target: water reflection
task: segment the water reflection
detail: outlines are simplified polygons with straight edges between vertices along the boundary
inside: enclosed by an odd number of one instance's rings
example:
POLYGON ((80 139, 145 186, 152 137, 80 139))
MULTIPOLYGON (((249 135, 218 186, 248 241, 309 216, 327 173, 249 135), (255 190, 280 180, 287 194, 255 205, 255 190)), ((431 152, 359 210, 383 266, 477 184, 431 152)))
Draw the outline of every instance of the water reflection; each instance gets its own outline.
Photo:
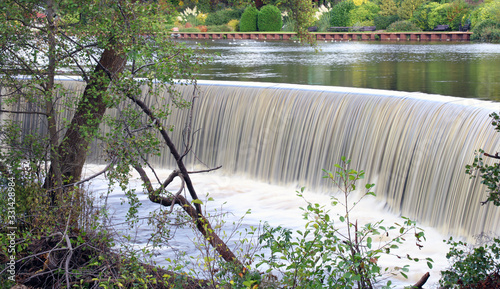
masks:
MULTIPOLYGON (((244 81, 255 81, 372 88, 405 91, 419 91, 429 93, 500 101, 500 44, 450 43, 430 43, 426 44, 365 42, 321 42, 317 44, 321 51, 315 52, 311 47, 292 42, 241 40, 210 40, 206 42, 208 51, 220 53, 211 64, 201 70, 200 79, 244 81)), ((185 41, 194 46, 196 41, 185 41)))

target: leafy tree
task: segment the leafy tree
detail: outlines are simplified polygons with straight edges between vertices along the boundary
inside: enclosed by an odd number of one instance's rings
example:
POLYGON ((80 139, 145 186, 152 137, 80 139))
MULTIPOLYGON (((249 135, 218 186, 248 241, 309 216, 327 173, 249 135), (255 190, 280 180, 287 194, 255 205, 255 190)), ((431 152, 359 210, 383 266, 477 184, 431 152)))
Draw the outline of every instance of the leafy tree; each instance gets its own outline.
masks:
POLYGON ((399 8, 397 13, 400 18, 404 20, 407 20, 411 18, 415 10, 426 2, 426 0, 404 0, 401 4, 399 8))
POLYGON ((379 6, 372 2, 367 2, 363 4, 350 11, 349 16, 349 25, 347 26, 354 26, 355 24, 364 22, 369 21, 373 21, 376 15, 378 14, 379 10, 379 6))
POLYGON ((398 6, 394 0, 384 0, 386 1, 381 1, 380 5, 380 10, 379 14, 383 16, 388 16, 397 15, 398 9, 399 6, 398 6))
POLYGON ((335 5, 330 12, 331 14, 331 25, 337 27, 339 27, 348 26, 350 22, 349 18, 350 14, 350 11, 356 8, 356 5, 350 0, 345 0, 335 5))
MULTIPOLYGON (((202 56, 172 40, 164 25, 172 10, 155 2, 100 0, 91 1, 21 0, 8 0, 0 2, 0 61, 1 113, 13 116, 1 124, 0 135, 5 148, 0 153, 1 178, 17 179, 17 187, 30 189, 22 191, 23 198, 18 202, 26 211, 18 212, 18 223, 11 224, 26 228, 26 245, 37 238, 59 236, 56 246, 62 243, 70 250, 72 238, 83 238, 81 218, 88 217, 77 209, 81 201, 89 199, 78 186, 82 183, 82 169, 89 151, 91 141, 99 138, 108 165, 104 171, 112 184, 117 184, 125 191, 130 207, 127 218, 132 226, 140 206, 136 192, 127 188, 130 172, 135 169, 140 174, 150 201, 166 206, 180 205, 195 226, 224 259, 237 267, 241 265, 234 255, 214 232, 202 213, 199 199, 182 159, 190 150, 189 121, 186 130, 183 150, 179 151, 172 140, 165 124, 169 109, 190 107, 197 97, 196 91, 190 99, 184 99, 176 89, 176 85, 197 84, 194 74, 199 66, 205 62, 202 56), (167 145, 178 168, 160 185, 155 186, 143 169, 150 154, 159 154, 159 147, 167 145), (193 201, 168 192, 164 188, 175 178, 180 178, 193 201), (81 81, 82 92, 59 81, 56 75, 62 71, 81 81), (20 129, 28 116, 35 116, 43 129, 27 132, 20 129), (166 98, 171 99, 172 107, 149 107, 144 99, 166 98), (116 118, 105 114, 110 108, 117 111, 116 118), (35 223, 27 217, 35 214, 40 216, 35 223), (112 128, 105 134, 100 130, 104 125, 112 128)), ((44 275, 52 288, 64 283, 69 287, 78 275, 70 272, 71 252, 58 260, 66 269, 61 273, 44 275)), ((39 259, 38 254, 23 257, 28 262, 39 259)), ((158 227, 160 237, 168 234, 168 229, 158 227)), ((38 273, 33 270, 25 277, 29 279, 38 273)), ((168 239, 164 237, 155 241, 155 245, 168 239)), ((3 210, 6 205, 3 201, 0 205, 3 210)))
POLYGON ((414 13, 411 18, 412 23, 413 22, 419 27, 423 30, 426 31, 432 30, 435 26, 436 25, 432 26, 429 22, 430 15, 432 11, 434 11, 438 6, 439 8, 440 4, 435 2, 430 2, 426 4, 419 6, 414 13))
POLYGON ((288 11, 288 17, 293 24, 295 30, 299 38, 305 42, 313 44, 316 39, 308 32, 307 28, 313 24, 315 20, 314 16, 314 12, 311 0, 282 0, 282 8, 288 11))
POLYGON ((470 18, 472 26, 473 27, 483 20, 485 20, 489 19, 495 22, 500 22, 500 2, 499 0, 495 0, 493 1, 485 2, 480 5, 471 13, 470 18))

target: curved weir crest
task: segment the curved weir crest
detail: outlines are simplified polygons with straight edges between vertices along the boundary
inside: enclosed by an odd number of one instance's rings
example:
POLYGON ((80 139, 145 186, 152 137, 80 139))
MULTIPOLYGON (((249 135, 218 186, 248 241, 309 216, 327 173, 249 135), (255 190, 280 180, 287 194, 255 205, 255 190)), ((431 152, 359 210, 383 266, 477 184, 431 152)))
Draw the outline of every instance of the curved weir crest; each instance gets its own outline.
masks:
MULTIPOLYGON (((333 170, 343 155, 352 160, 352 168, 366 171, 365 182, 376 184, 375 192, 390 210, 436 228, 445 233, 470 237, 481 232, 500 233, 500 209, 491 205, 481 206, 480 202, 486 200, 486 190, 479 179, 471 180, 465 173, 465 165, 473 162, 475 150, 482 148, 488 152, 496 152, 500 146, 500 138, 491 125, 489 113, 500 110, 500 104, 492 102, 418 93, 351 88, 264 83, 209 81, 197 81, 201 92, 195 103, 192 127, 195 131, 192 152, 185 161, 193 166, 199 166, 201 161, 211 167, 221 165, 224 173, 242 175, 249 178, 279 185, 291 184, 326 193, 332 193, 331 183, 323 179, 322 169, 333 170)), ((189 110, 173 110, 166 124, 175 126, 172 137, 181 148, 182 132, 189 110)), ((173 167, 166 149, 161 157, 149 156, 149 162, 160 167, 173 167)), ((82 82, 66 79, 65 86, 77 92, 82 90, 82 82)), ((103 149, 94 142, 89 160, 95 162, 103 149)), ((181 93, 189 100, 193 92, 193 86, 178 86, 181 93)), ((33 116, 26 116, 30 127, 41 127, 32 120, 33 116)), ((161 105, 157 100, 146 97, 145 101, 151 105, 161 105)))
MULTIPOLYGON (((339 163, 342 156, 352 159, 352 168, 366 170, 366 182, 375 183, 375 192, 391 210, 435 227, 446 233, 469 236, 483 232, 499 232, 500 210, 492 205, 481 206, 480 202, 486 199, 485 188, 476 180, 471 180, 465 173, 465 165, 472 163, 475 150, 482 148, 495 153, 500 144, 500 139, 490 124, 489 113, 500 110, 500 104, 483 101, 417 93, 350 88, 282 84, 209 81, 199 81, 201 96, 195 103, 193 129, 200 129, 194 136, 193 151, 198 159, 210 166, 222 165, 224 172, 243 175, 274 184, 295 184, 319 191, 332 192, 331 184, 322 179, 322 169, 333 170, 334 164, 339 163)), ((184 127, 187 111, 174 111, 168 122, 178 128, 184 127)), ((172 165, 161 159, 150 160, 164 167, 172 165)), ((182 87, 182 93, 187 96, 192 93, 192 87, 182 87)), ((200 163, 191 158, 190 163, 200 163)))

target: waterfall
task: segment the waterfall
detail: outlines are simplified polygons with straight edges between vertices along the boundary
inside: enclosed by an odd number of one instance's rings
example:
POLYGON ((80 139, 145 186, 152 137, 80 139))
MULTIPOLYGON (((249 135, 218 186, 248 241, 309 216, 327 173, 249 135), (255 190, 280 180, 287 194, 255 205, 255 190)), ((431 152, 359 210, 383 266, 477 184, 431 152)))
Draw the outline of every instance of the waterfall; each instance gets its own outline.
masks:
MULTIPOLYGON (((323 179, 322 169, 333 170, 343 155, 352 160, 352 168, 365 170, 367 182, 376 183, 375 192, 387 205, 390 210, 439 229, 445 233, 470 236, 484 232, 500 233, 500 209, 491 205, 481 206, 480 202, 486 199, 485 187, 465 174, 465 165, 473 163, 474 151, 481 148, 493 153, 499 148, 500 139, 490 124, 489 113, 500 110, 500 105, 485 101, 416 93, 350 88, 278 84, 200 81, 201 96, 196 102, 192 128, 200 130, 194 135, 193 151, 197 158, 210 166, 222 165, 224 171, 275 184, 294 184, 318 191, 331 192, 332 186, 323 179)), ((175 111, 169 119, 169 124, 182 129, 187 116, 187 111, 175 111)), ((161 166, 173 165, 162 159, 150 160, 161 166)), ((183 95, 190 95, 193 87, 183 87, 183 95)), ((193 157, 188 162, 199 163, 193 157)))
MULTIPOLYGON (((500 110, 500 105, 492 102, 435 95, 367 89, 283 84, 210 81, 198 81, 201 94, 195 103, 193 123, 194 135, 192 154, 185 160, 191 165, 203 163, 211 167, 221 165, 225 173, 243 175, 252 179, 280 185, 291 184, 326 193, 332 192, 331 184, 322 179, 322 169, 333 170, 335 164, 340 162, 342 156, 352 159, 352 168, 365 170, 367 182, 376 184, 375 192, 390 210, 454 235, 470 236, 484 232, 500 233, 500 209, 491 205, 481 206, 480 202, 486 200, 486 191, 477 178, 472 180, 465 173, 465 165, 473 163, 474 151, 480 148, 495 153, 500 144, 500 139, 490 124, 489 113, 500 110)), ((174 110, 166 124, 174 126, 173 139, 180 139, 189 110, 174 110)), ((169 154, 166 150, 161 157, 149 157, 150 163, 162 167, 173 167, 169 154)), ((193 86, 179 86, 180 93, 189 98, 192 94, 193 86)), ((93 144, 91 159, 97 155, 98 146, 93 144)), ((74 81, 67 81, 70 87, 80 91, 74 81)), ((147 102, 156 104, 159 100, 145 97, 147 102)))

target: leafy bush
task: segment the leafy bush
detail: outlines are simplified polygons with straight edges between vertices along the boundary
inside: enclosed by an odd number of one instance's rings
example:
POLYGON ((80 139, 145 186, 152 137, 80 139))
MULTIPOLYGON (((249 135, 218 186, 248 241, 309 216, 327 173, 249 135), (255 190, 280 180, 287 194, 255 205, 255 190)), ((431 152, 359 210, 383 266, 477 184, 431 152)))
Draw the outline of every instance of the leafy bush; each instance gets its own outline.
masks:
MULTIPOLYGON (((445 288, 477 288, 473 285, 478 285, 484 281, 496 275, 497 281, 497 285, 500 285, 500 280, 498 275, 500 274, 500 238, 488 239, 481 235, 478 241, 483 245, 475 247, 468 246, 467 243, 461 241, 457 242, 450 238, 446 243, 452 246, 446 256, 452 263, 451 267, 446 270, 441 272, 442 277, 439 284, 445 288)), ((493 286, 490 288, 498 288, 493 286)))
POLYGON ((205 20, 205 25, 222 25, 227 24, 230 20, 235 19, 240 19, 242 15, 242 10, 224 9, 224 10, 220 10, 212 13, 209 13, 205 20))
POLYGON ((500 43, 500 23, 489 19, 482 21, 473 27, 472 31, 473 33, 471 36, 471 40, 476 41, 491 42, 500 43))
POLYGON ((240 31, 243 32, 250 32, 257 31, 257 23, 258 11, 255 7, 251 6, 246 8, 241 17, 240 22, 240 31))
POLYGON ((387 29, 388 26, 395 22, 399 20, 399 18, 397 15, 393 15, 385 16, 379 15, 374 18, 374 25, 375 25, 377 30, 383 30, 387 29))
POLYGON ((179 32, 200 32, 200 30, 196 27, 190 27, 186 28, 179 28, 179 32))
POLYGON ((214 26, 208 26, 207 29, 208 32, 230 32, 233 30, 227 25, 216 25, 214 26))
POLYGON ((451 30, 457 30, 459 29, 459 25, 462 24, 462 20, 469 10, 469 4, 462 0, 455 0, 446 7, 446 12, 447 24, 450 26, 451 30))
POLYGON ((391 24, 387 29, 388 32, 395 32, 414 31, 421 31, 421 29, 412 22, 410 21, 404 20, 400 20, 402 21, 397 21, 391 24))
POLYGON ((356 5, 351 0, 347 0, 339 3, 334 6, 330 12, 331 14, 331 26, 341 26, 339 27, 348 26, 349 24, 349 19, 350 11, 356 8, 356 5))
POLYGON ((449 25, 447 16, 447 12, 448 8, 450 5, 450 3, 443 3, 445 4, 440 4, 438 5, 434 8, 432 10, 429 14, 428 21, 428 25, 431 30, 436 26, 439 25, 449 25))
POLYGON ((424 31, 428 31, 432 30, 435 26, 436 25, 432 26, 429 23, 429 19, 431 12, 441 5, 440 4, 436 2, 430 2, 430 3, 423 5, 419 6, 413 14, 412 18, 411 16, 411 21, 413 22, 420 28, 424 31))
POLYGON ((257 26, 259 31, 280 31, 282 26, 281 12, 276 6, 270 5, 266 5, 261 8, 258 14, 257 21, 257 26))
MULTIPOLYGON (((307 202, 306 208, 302 208, 304 218, 307 222, 304 231, 293 232, 289 229, 281 227, 273 228, 266 224, 262 234, 259 239, 264 248, 270 249, 270 256, 260 255, 261 259, 257 267, 264 264, 268 266, 268 273, 274 270, 280 271, 284 277, 274 287, 281 288, 372 288, 384 274, 400 273, 403 277, 407 277, 408 265, 401 267, 396 267, 392 270, 388 268, 383 269, 378 264, 378 260, 385 254, 390 254, 402 244, 407 235, 415 236, 418 247, 425 234, 416 227, 416 223, 405 217, 402 225, 396 224, 386 227, 379 221, 375 223, 359 224, 357 220, 352 220, 352 211, 360 199, 375 194, 369 190, 375 185, 371 184, 365 185, 365 192, 352 206, 349 197, 356 188, 356 183, 365 176, 363 171, 357 171, 349 168, 350 161, 342 157, 342 165, 336 165, 338 171, 334 172, 325 171, 327 177, 341 193, 341 198, 331 197, 331 206, 342 206, 342 212, 335 217, 325 206, 308 202, 303 197, 304 187, 296 194, 307 202), (344 226, 336 225, 339 220, 344 226)), ((420 261, 407 255, 398 257, 416 261, 420 261)), ((432 268, 432 259, 426 258, 428 266, 432 268)), ((384 288, 390 288, 392 282, 388 280, 384 288)))
POLYGON ((233 19, 226 24, 233 29, 231 30, 233 31, 239 31, 239 20, 233 19))
POLYGON ((400 19, 407 20, 411 19, 416 8, 426 3, 428 1, 424 0, 403 0, 400 5, 398 9, 397 13, 400 18, 400 19))
MULTIPOLYGON (((353 26, 357 23, 361 27, 360 23, 373 20, 378 13, 380 9, 379 6, 372 2, 367 2, 353 9, 349 12, 349 25, 347 26, 353 26)), ((368 25, 364 25, 362 26, 366 26, 368 25)))
POLYGON ((472 27, 474 27, 480 23, 481 22, 488 19, 492 20, 496 22, 500 22, 500 1, 492 1, 490 2, 485 2, 478 7, 473 11, 472 11, 470 16, 472 27))

